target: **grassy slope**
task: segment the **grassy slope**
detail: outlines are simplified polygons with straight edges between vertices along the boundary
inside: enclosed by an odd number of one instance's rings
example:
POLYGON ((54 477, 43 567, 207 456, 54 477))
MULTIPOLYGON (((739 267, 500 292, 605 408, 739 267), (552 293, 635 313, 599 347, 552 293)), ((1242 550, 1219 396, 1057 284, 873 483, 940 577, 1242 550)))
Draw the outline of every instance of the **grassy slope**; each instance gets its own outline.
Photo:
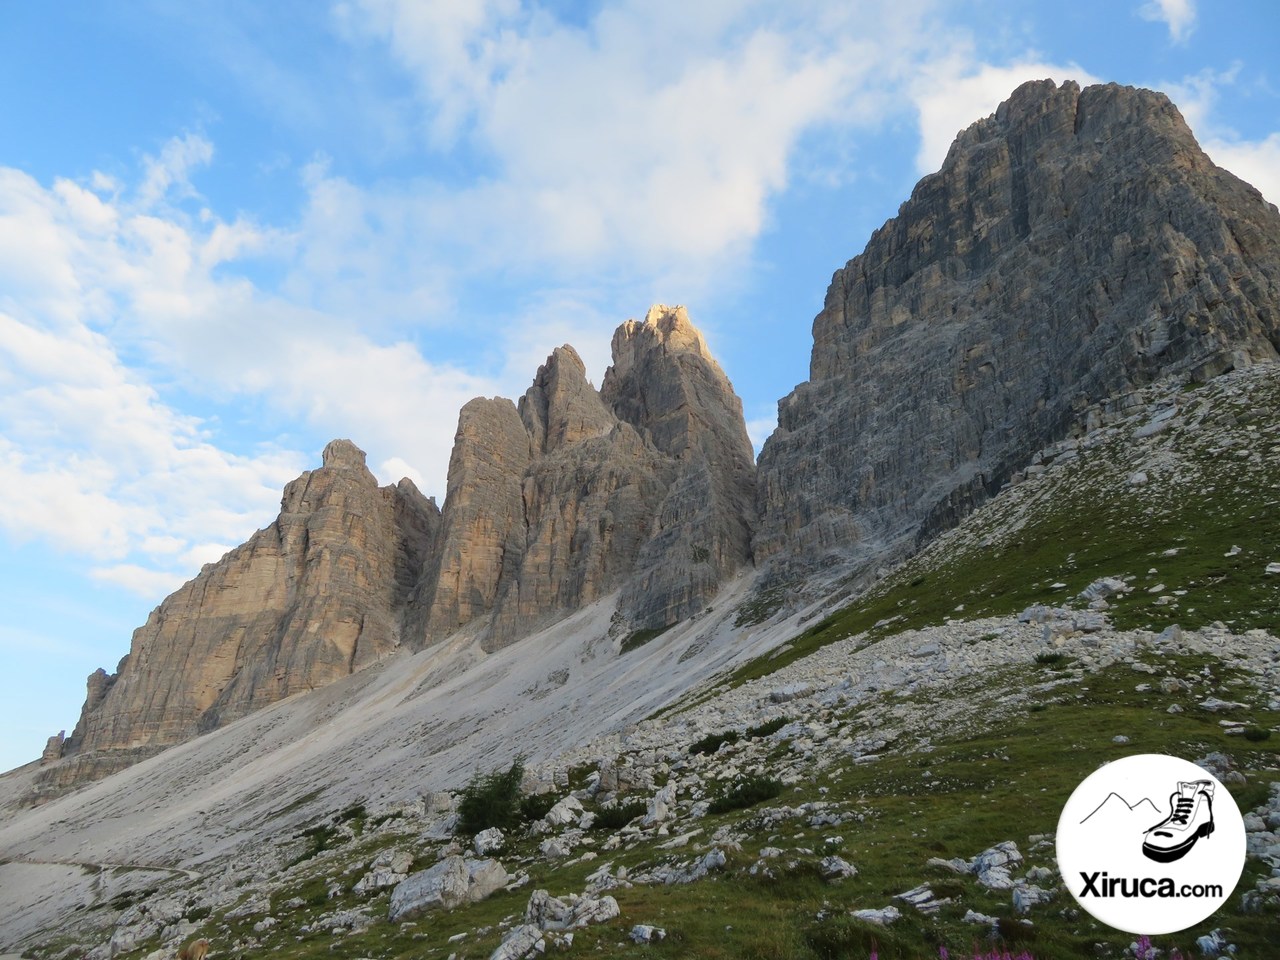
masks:
POLYGON ((1259 370, 1238 389, 1219 380, 1178 397, 1184 412, 1170 429, 1143 441, 1132 436, 1140 421, 1108 430, 1098 443, 1041 477, 1010 489, 849 606, 807 629, 782 652, 746 665, 733 676, 734 683, 766 674, 826 644, 866 631, 880 634, 963 619, 1015 613, 1033 604, 1063 604, 1101 576, 1133 576, 1133 591, 1113 599, 1109 616, 1116 627, 1161 629, 1172 622, 1191 629, 1220 620, 1236 630, 1280 627, 1280 575, 1265 574, 1266 564, 1280 560, 1280 370, 1259 370), (1129 476, 1141 470, 1149 477, 1144 485, 1130 485, 1129 476))
MULTIPOLYGON (((983 891, 973 880, 926 867, 928 857, 971 857, 994 843, 1013 838, 1032 864, 1055 869, 1052 844, 1034 845, 1032 836, 1051 833, 1070 790, 1103 760, 1139 752, 1166 752, 1194 759, 1213 749, 1231 753, 1249 781, 1233 790, 1242 812, 1263 802, 1269 780, 1280 779, 1280 737, 1257 743, 1224 734, 1212 714, 1165 712, 1171 700, 1187 707, 1210 692, 1251 703, 1249 722, 1272 729, 1280 718, 1229 664, 1203 658, 1167 659, 1151 650, 1143 655, 1159 672, 1192 680, 1194 693, 1165 695, 1134 691, 1142 677, 1122 663, 1085 677, 1034 663, 973 681, 950 692, 983 706, 974 722, 939 731, 927 743, 899 742, 874 764, 830 764, 775 803, 834 800, 865 815, 864 822, 814 829, 798 819, 766 831, 753 828, 751 809, 704 819, 698 843, 727 823, 745 838, 724 872, 692 886, 614 889, 623 918, 577 932, 572 954, 772 958, 879 957, 935 957, 944 943, 954 955, 986 942, 986 930, 960 922, 966 907, 1001 917, 1006 944, 1043 960, 1120 955, 1133 938, 1093 922, 1066 894, 1034 911, 1032 928, 1015 922, 1008 895, 983 891), (901 904, 903 919, 888 929, 848 919, 847 909, 888 906, 892 896, 925 881, 957 901, 930 919, 901 904), (855 879, 825 883, 814 868, 822 853, 836 849, 861 870, 855 879), (772 879, 753 878, 746 871, 766 844, 786 848, 772 879), (635 922, 666 927, 668 940, 641 948, 627 942, 626 933, 635 922), (1119 731, 1132 738, 1121 747, 1110 740, 1119 731), (1040 688, 1030 700, 1012 695, 1040 688)), ((1220 381, 1183 395, 1177 425, 1142 443, 1128 424, 1043 477, 1014 488, 850 606, 814 625, 779 653, 746 665, 731 680, 762 676, 834 640, 870 631, 873 636, 963 618, 1015 612, 1033 603, 1062 603, 1100 576, 1132 576, 1135 590, 1115 602, 1109 614, 1118 627, 1199 626, 1219 619, 1241 630, 1280 624, 1280 577, 1263 573, 1280 539, 1280 376, 1268 375, 1233 394, 1220 381), (1141 468, 1148 482, 1131 486, 1128 475, 1141 468)), ((632 869, 694 854, 694 849, 661 852, 654 837, 584 863, 562 868, 535 857, 536 840, 520 840, 503 858, 509 869, 529 871, 527 886, 404 928, 385 922, 386 893, 373 900, 375 921, 366 933, 348 937, 298 931, 320 914, 366 902, 348 892, 377 847, 416 842, 412 834, 396 837, 393 823, 302 863, 272 899, 280 923, 250 953, 276 957, 487 957, 502 937, 499 922, 519 919, 531 890, 542 886, 559 895, 583 891, 585 877, 606 860, 632 869), (324 892, 335 881, 344 892, 331 901, 324 892)), ((1235 896, 1211 922, 1156 942, 1193 951, 1195 936, 1224 926, 1243 956, 1269 956, 1280 936, 1276 913, 1241 914, 1239 897, 1262 873, 1251 860, 1235 896)), ((212 915, 201 926, 224 957, 259 917, 234 922, 212 915)), ((727 762, 761 747, 745 740, 718 755, 727 762)), ((825 718, 847 730, 862 729, 856 712, 825 718)))

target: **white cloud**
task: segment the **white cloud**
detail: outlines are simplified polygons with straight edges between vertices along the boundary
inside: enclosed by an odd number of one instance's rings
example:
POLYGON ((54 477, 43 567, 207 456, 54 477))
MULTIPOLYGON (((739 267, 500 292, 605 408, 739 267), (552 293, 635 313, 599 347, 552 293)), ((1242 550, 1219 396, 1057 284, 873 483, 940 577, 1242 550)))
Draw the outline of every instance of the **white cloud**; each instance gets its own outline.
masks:
POLYGON ((771 416, 750 419, 746 421, 746 429, 754 451, 758 457, 764 443, 777 428, 777 418, 776 413, 771 416))
POLYGON ((1148 0, 1138 10, 1139 16, 1148 21, 1164 23, 1169 31, 1170 39, 1173 43, 1182 44, 1188 40, 1195 27, 1197 13, 1195 0, 1148 0))
POLYGON ((1267 200, 1280 206, 1280 132, 1276 132, 1261 141, 1249 141, 1214 138, 1205 141, 1202 145, 1206 152, 1215 163, 1229 170, 1258 189, 1267 200))
POLYGON ((194 575, 198 567, 186 574, 154 569, 135 564, 120 564, 111 566, 91 568, 90 576, 95 580, 117 586, 144 598, 154 598, 163 597, 173 592, 194 575))
POLYGON ((921 143, 916 160, 917 169, 922 174, 936 171, 941 165, 951 144, 959 132, 978 120, 992 114, 1017 86, 1029 80, 1052 79, 1060 83, 1071 78, 1083 86, 1100 81, 1076 64, 1056 65, 1032 59, 1020 60, 1006 67, 975 62, 970 51, 962 50, 926 68, 913 84, 913 93, 919 116, 921 143))
POLYGON ((162 148, 159 157, 146 156, 144 160, 145 176, 137 191, 137 200, 142 209, 150 209, 166 198, 171 191, 181 198, 197 195, 190 181, 190 174, 194 170, 209 163, 213 156, 213 146, 208 140, 196 133, 169 139, 162 148))
POLYGON ((1236 130, 1219 121, 1218 101, 1222 90, 1236 87, 1241 81, 1242 65, 1237 62, 1222 70, 1207 68, 1176 82, 1167 82, 1159 85, 1175 103, 1205 151, 1215 163, 1229 170, 1258 189, 1268 201, 1280 205, 1280 129, 1259 140, 1245 139, 1236 130))
POLYGON ((318 452, 262 447, 246 456, 221 448, 210 423, 178 412, 152 383, 181 382, 185 391, 218 396, 225 405, 244 397, 331 435, 349 435, 376 455, 372 462, 407 468, 431 492, 441 491, 459 407, 474 395, 493 391, 494 381, 428 360, 409 342, 376 343, 347 318, 288 303, 219 268, 254 253, 289 258, 297 252, 296 236, 206 214, 194 221, 156 200, 183 180, 191 164, 212 152, 186 142, 148 165, 137 192, 115 189, 106 197, 66 180, 45 188, 20 171, 0 168, 0 376, 0 531, 17 543, 37 537, 94 562, 94 577, 153 597, 181 582, 274 516, 283 484, 318 458, 318 452))
POLYGON ((781 11, 771 3, 619 2, 600 10, 582 27, 500 1, 461 8, 396 0, 358 0, 339 6, 339 18, 351 31, 379 39, 416 82, 435 146, 467 151, 493 170, 490 176, 418 203, 417 215, 485 269, 527 267, 580 275, 622 263, 633 272, 706 276, 709 268, 744 253, 763 228, 770 199, 787 188, 790 160, 802 136, 841 120, 878 121, 879 111, 866 112, 863 101, 878 100, 929 40, 917 27, 926 4, 911 0, 896 5, 796 3, 781 11))

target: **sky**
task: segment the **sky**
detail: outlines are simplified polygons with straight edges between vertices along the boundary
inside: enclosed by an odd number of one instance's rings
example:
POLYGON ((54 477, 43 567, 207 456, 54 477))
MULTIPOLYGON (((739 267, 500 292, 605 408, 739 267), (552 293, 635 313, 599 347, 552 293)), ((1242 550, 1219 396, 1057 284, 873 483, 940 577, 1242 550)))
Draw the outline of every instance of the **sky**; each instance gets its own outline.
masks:
POLYGON ((807 377, 812 325, 831 277, 942 161, 952 138, 1029 78, 1134 84, 1169 93, 1211 157, 1280 203, 1280 7, 1271 0, 1087 0, 1057 4, 961 0, 595 0, 457 0, 135 0, 127 4, 7 4, 0 27, 0 637, 0 771, 38 758, 47 737, 75 726, 90 671, 115 668, 136 629, 163 597, 276 517, 283 484, 318 462, 329 438, 352 438, 382 483, 408 476, 441 503, 458 409, 474 395, 519 397, 553 346, 572 342, 600 384, 614 327, 656 303, 685 304, 738 391, 756 448, 774 427, 777 401, 807 377))

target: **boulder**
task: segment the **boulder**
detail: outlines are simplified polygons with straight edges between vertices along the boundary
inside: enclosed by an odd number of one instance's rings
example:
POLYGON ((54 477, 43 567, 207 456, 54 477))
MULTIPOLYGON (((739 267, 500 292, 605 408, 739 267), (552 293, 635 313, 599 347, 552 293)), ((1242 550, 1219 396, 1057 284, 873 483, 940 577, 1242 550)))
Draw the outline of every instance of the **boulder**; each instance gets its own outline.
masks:
POLYGON ((493 860, 471 860, 455 855, 447 857, 429 869, 412 874, 396 886, 391 895, 388 920, 398 923, 435 909, 451 909, 461 904, 484 899, 507 883, 508 875, 499 863, 493 860))

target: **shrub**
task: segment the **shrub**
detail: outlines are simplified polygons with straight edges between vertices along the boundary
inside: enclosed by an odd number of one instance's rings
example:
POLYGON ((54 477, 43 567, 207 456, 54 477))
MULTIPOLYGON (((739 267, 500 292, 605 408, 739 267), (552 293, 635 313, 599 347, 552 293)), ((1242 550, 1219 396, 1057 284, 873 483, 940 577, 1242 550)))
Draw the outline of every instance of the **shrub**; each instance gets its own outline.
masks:
POLYGON ((690 755, 699 754, 715 754, 724 743, 736 743, 740 738, 740 734, 736 731, 725 731, 727 732, 709 734, 692 744, 689 749, 690 755))
POLYGON ((1055 666, 1063 664, 1066 659, 1066 654, 1056 651, 1041 651, 1036 653, 1034 659, 1037 664, 1045 666, 1055 666))
POLYGON ((1248 740, 1256 742, 1264 741, 1270 738, 1272 730, 1256 726, 1249 726, 1244 729, 1243 736, 1248 740))
POLYGON ((559 799, 558 795, 553 791, 524 797, 520 802, 520 811, 521 819, 527 822, 531 822, 543 819, 559 799))
POLYGON ((458 807, 459 818, 457 828, 457 835, 469 837, 492 827, 509 830, 517 826, 521 820, 520 785, 524 775, 523 758, 517 757, 506 772, 495 771, 484 775, 477 773, 463 791, 458 807))
POLYGON ((754 727, 749 728, 746 732, 747 738, 758 738, 767 736, 777 731, 791 721, 788 717, 781 716, 754 727))
POLYGON ((592 829, 618 830, 625 826, 638 817, 644 815, 647 811, 647 805, 642 801, 632 801, 625 804, 621 804, 600 810, 592 824, 592 829))
POLYGON ((752 806, 765 800, 775 798, 781 793, 782 785, 779 781, 767 777, 749 776, 735 782, 711 802, 708 812, 712 814, 719 814, 752 806))

